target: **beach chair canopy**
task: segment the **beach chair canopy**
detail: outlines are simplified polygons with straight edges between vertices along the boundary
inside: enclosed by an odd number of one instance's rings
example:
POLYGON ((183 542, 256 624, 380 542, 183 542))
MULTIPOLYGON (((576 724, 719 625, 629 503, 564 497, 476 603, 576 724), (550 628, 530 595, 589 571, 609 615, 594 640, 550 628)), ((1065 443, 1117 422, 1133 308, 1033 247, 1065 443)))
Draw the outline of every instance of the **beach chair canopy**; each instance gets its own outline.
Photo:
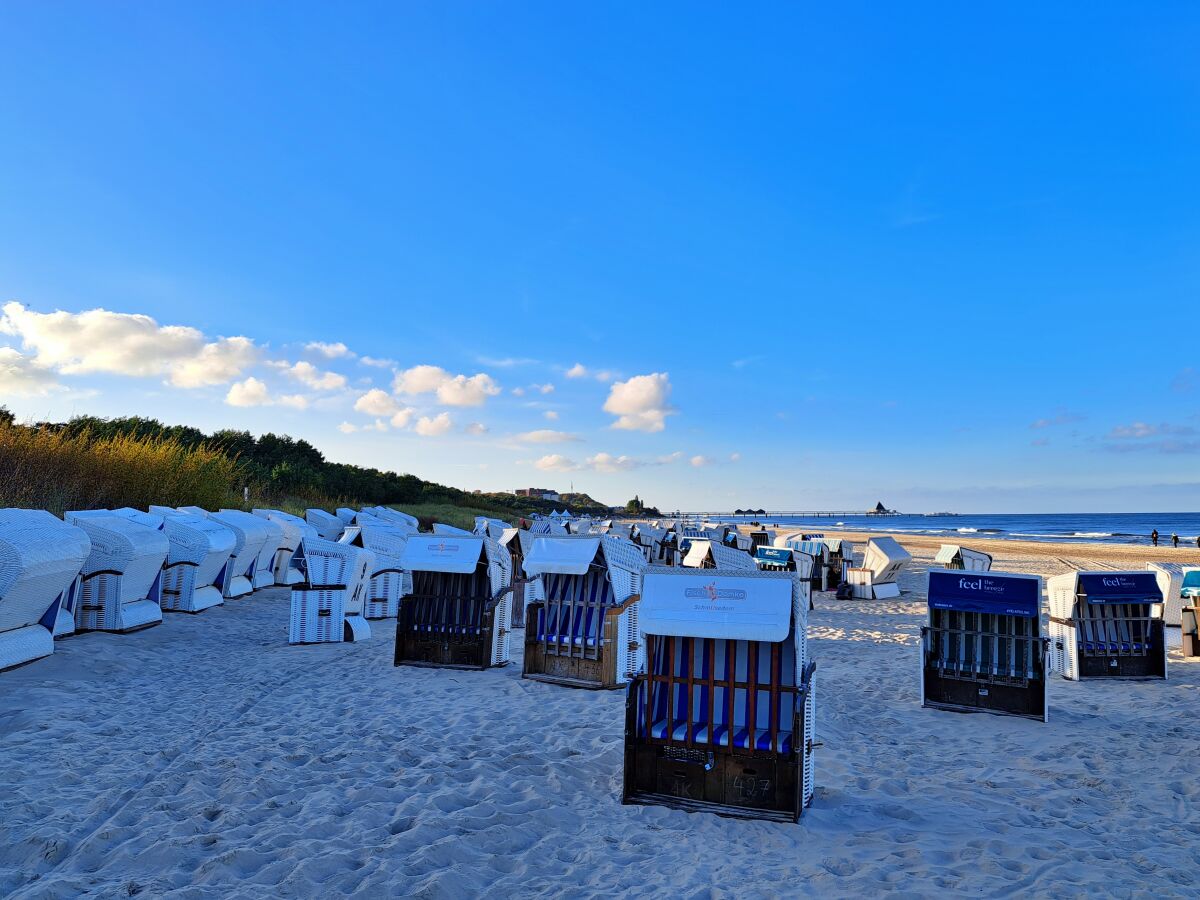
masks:
POLYGON ((0 669, 18 665, 49 654, 53 651, 53 634, 59 599, 71 586, 91 552, 91 540, 85 531, 41 510, 0 509, 0 669))
POLYGON ((335 541, 341 535, 346 523, 338 517, 318 508, 310 508, 305 511, 305 521, 316 529, 321 539, 335 541))
POLYGON ((696 539, 692 540, 683 561, 683 566, 698 568, 703 567, 706 561, 711 561, 716 569, 736 569, 756 571, 757 566, 752 557, 744 551, 735 549, 715 540, 696 539))
POLYGON ((868 540, 862 567, 872 571, 875 583, 883 583, 894 581, 900 570, 911 560, 911 556, 895 539, 888 537, 875 537, 868 540))
POLYGON ((1085 597, 1089 603, 1162 603, 1164 598, 1158 582, 1152 572, 1076 572, 1078 594, 1085 597))
POLYGON ((254 508, 253 514, 265 518, 278 524, 283 529, 283 540, 285 545, 292 549, 296 549, 304 538, 319 538, 318 529, 301 518, 281 510, 254 508))
POLYGON ((146 598, 166 561, 170 548, 169 540, 164 533, 104 510, 67 512, 65 516, 66 521, 84 530, 91 541, 91 551, 82 568, 83 575, 109 571, 124 578, 122 592, 125 597, 146 598))
POLYGON ((451 525, 439 523, 435 523, 432 528, 434 535, 448 535, 473 536, 472 532, 451 525))
POLYGON ((1013 616, 1036 617, 1040 615, 1042 580, 1040 576, 1002 573, 935 570, 929 570, 927 602, 931 609, 1013 616))
POLYGON ((783 573, 735 572, 703 572, 653 567, 644 574, 639 615, 642 633, 669 636, 779 642, 787 638, 797 603, 798 590, 794 579, 783 573))
POLYGON ((236 541, 233 532, 225 526, 206 517, 177 512, 173 515, 145 512, 127 507, 111 511, 113 515, 121 516, 144 526, 160 530, 167 536, 169 543, 167 564, 193 564, 197 566, 195 581, 201 586, 213 583, 234 549, 236 541))

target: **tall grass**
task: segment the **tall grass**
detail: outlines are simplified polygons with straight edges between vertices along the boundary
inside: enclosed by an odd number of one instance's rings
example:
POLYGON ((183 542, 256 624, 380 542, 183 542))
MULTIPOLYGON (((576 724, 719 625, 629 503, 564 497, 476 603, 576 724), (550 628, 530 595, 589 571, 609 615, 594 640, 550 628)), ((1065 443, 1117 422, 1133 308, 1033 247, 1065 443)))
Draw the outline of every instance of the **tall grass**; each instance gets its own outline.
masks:
POLYGON ((238 462, 220 451, 205 446, 187 447, 173 439, 142 438, 126 435, 96 437, 87 432, 70 435, 57 430, 0 422, 0 505, 44 509, 61 515, 65 510, 130 506, 143 509, 152 504, 173 506, 196 505, 212 510, 242 499, 238 495, 240 473, 238 462))

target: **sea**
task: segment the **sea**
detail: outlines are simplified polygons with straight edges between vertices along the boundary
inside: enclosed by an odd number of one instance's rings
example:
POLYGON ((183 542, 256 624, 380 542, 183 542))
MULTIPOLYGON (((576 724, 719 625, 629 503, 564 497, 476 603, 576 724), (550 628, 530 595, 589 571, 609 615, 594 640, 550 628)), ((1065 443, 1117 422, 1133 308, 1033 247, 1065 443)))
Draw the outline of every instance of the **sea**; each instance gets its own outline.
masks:
POLYGON ((738 516, 709 517, 720 521, 743 523, 754 520, 767 524, 809 527, 815 532, 833 530, 907 533, 966 539, 970 537, 1057 542, 1096 542, 1149 545, 1151 532, 1157 528, 1162 546, 1170 546, 1171 534, 1178 534, 1181 546, 1196 547, 1200 528, 1200 513, 1069 513, 1047 514, 903 514, 883 516, 806 517, 738 516))

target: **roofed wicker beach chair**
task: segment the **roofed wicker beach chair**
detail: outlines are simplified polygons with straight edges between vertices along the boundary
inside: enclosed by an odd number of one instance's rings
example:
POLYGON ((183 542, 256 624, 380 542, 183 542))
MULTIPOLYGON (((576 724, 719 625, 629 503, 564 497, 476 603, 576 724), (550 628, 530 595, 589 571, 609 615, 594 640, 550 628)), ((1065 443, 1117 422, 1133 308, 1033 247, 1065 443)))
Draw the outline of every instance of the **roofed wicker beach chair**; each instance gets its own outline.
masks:
POLYGON ((936 556, 934 562, 946 569, 985 572, 990 571, 993 561, 990 554, 957 545, 950 545, 942 544, 936 556))
POLYGON ((511 556, 490 538, 474 535, 410 535, 401 561, 404 569, 412 573, 413 593, 401 600, 397 624, 394 664, 476 669, 507 665, 510 655, 511 556))
POLYGON ((638 628, 637 607, 645 558, 628 540, 611 535, 595 536, 536 537, 523 559, 524 570, 535 586, 526 614, 524 677, 574 687, 609 690, 623 686, 641 669, 644 653, 638 628))
POLYGON ((292 586, 289 628, 289 644, 362 641, 370 637, 371 630, 362 613, 368 575, 375 558, 370 551, 344 543, 331 542, 320 538, 304 539, 299 561, 305 580, 292 586))
POLYGON ((51 654, 54 648, 55 627, 64 604, 74 603, 78 595, 80 570, 91 551, 90 539, 82 529, 66 523, 44 510, 0 509, 0 670, 12 668, 51 654))
POLYGON ((729 546, 715 540, 697 539, 684 539, 680 546, 683 553, 682 566, 689 568, 758 570, 754 560, 747 552, 729 546))
POLYGON ((1040 577, 996 572, 959 572, 931 569, 928 574, 928 623, 922 627, 922 706, 964 712, 980 711, 1047 720, 1046 687, 1049 639, 1042 636, 1040 614, 1042 586, 1040 577))
POLYGON ((299 517, 281 510, 255 508, 252 514, 269 520, 279 526, 282 531, 282 537, 271 564, 274 584, 284 586, 300 583, 305 578, 301 569, 299 557, 302 552, 302 542, 307 538, 319 538, 316 528, 299 517))
POLYGON ((410 533, 419 533, 419 521, 413 516, 385 506, 377 506, 364 510, 392 524, 400 525, 407 528, 410 533))
POLYGON ((342 519, 323 510, 315 508, 310 508, 305 511, 306 522, 317 530, 318 535, 321 539, 335 542, 341 537, 346 524, 342 519))
MULTIPOLYGON (((272 564, 275 542, 281 540, 282 532, 279 526, 252 514, 239 510, 222 509, 218 512, 207 514, 209 518, 229 527, 235 534, 236 541, 235 550, 231 557, 231 564, 236 579, 240 578, 245 580, 230 588, 238 591, 234 596, 241 596, 256 589, 261 581, 267 586, 274 583, 272 564), (266 577, 260 577, 260 565, 267 568, 266 577), (265 553, 268 543, 272 544, 270 555, 265 553)), ((180 508, 190 512, 196 508, 180 508)))
POLYGON ((148 507, 150 514, 157 515, 167 518, 182 518, 186 520, 200 520, 206 522, 212 533, 212 541, 222 549, 227 542, 232 548, 225 556, 225 560, 211 583, 222 599, 231 599, 249 592, 252 588, 251 580, 239 577, 235 569, 245 567, 247 558, 243 555, 240 561, 237 556, 239 545, 243 538, 241 533, 210 517, 206 511, 198 507, 188 507, 180 509, 164 506, 152 505, 148 507), (218 533, 224 533, 224 538, 219 537, 218 533))
POLYGON ((81 586, 76 612, 76 631, 96 630, 126 633, 157 625, 162 622, 161 596, 163 569, 170 549, 169 540, 164 533, 102 510, 67 512, 65 520, 86 532, 91 542, 91 550, 81 569, 81 586))
POLYGON ((1184 604, 1184 580, 1186 571, 1196 571, 1195 581, 1200 585, 1200 570, 1195 570, 1176 563, 1156 562, 1147 564, 1146 568, 1154 573, 1164 599, 1164 622, 1167 627, 1180 627, 1182 623, 1182 612, 1184 604))
MULTIPOLYGON (((810 596, 809 609, 815 608, 811 599, 811 591, 823 589, 823 581, 819 581, 824 567, 818 563, 818 557, 812 555, 799 547, 777 547, 761 545, 755 549, 754 562, 760 571, 779 571, 793 573, 808 585, 810 596)), ((817 542, 808 542, 807 547, 818 553, 824 551, 824 545, 817 542)))
POLYGON ((889 537, 873 537, 868 540, 862 565, 858 567, 849 567, 846 571, 846 579, 851 587, 853 598, 865 600, 898 598, 901 593, 897 580, 900 572, 911 559, 911 555, 896 541, 889 537))
POLYGON ((493 518, 477 516, 475 519, 473 533, 477 535, 484 535, 498 541, 502 538, 506 531, 510 530, 512 526, 501 520, 493 518))
POLYGON ((162 532, 168 539, 169 551, 164 565, 160 605, 164 611, 197 613, 223 602, 222 591, 215 585, 232 553, 235 543, 234 536, 228 528, 205 517, 173 511, 171 515, 142 511, 127 507, 112 510, 110 514, 125 518, 140 525, 162 532))
POLYGON ((472 536, 474 533, 458 527, 441 523, 434 523, 432 527, 433 534, 438 535, 472 536))
POLYGON ((359 514, 359 524, 347 528, 340 542, 366 549, 372 553, 373 560, 363 598, 363 615, 368 620, 397 617, 400 599, 412 592, 412 575, 402 567, 402 558, 409 534, 402 526, 390 524, 367 514, 359 514))
POLYGON ((277 556, 284 542, 284 530, 278 521, 238 510, 222 509, 219 514, 224 515, 235 513, 240 517, 245 516, 244 522, 254 521, 257 526, 264 530, 263 542, 256 559, 253 581, 255 590, 276 585, 275 569, 277 556))
POLYGON ((1162 592, 1153 572, 1134 571, 1072 572, 1047 580, 1050 619, 1051 669, 1071 680, 1094 678, 1126 678, 1167 679, 1167 659, 1162 592))
POLYGON ((653 567, 644 572, 640 617, 646 648, 646 672, 637 676, 627 691, 623 801, 629 803, 657 804, 694 812, 706 811, 728 816, 796 822, 813 799, 814 669, 807 646, 808 584, 788 573, 653 567))
POLYGON ((772 549, 784 549, 791 550, 811 558, 813 562, 809 579, 812 590, 818 591, 835 589, 840 580, 830 580, 831 568, 829 564, 829 548, 822 540, 803 540, 790 537, 772 547, 760 547, 755 551, 760 567, 764 567, 764 558, 770 559, 772 549))

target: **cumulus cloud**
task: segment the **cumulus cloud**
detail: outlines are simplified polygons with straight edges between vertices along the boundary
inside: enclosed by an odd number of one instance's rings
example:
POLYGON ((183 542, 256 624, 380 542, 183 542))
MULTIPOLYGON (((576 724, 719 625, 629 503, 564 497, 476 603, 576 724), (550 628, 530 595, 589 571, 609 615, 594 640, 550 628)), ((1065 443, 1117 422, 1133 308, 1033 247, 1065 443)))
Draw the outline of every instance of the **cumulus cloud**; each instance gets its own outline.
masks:
POLYGON ((234 383, 229 389, 225 399, 227 404, 238 407, 252 407, 269 405, 271 401, 268 389, 265 383, 252 376, 243 381, 234 383))
POLYGON ((541 471, 552 472, 564 472, 573 471, 579 468, 578 464, 572 460, 560 454, 551 454, 542 457, 534 462, 534 466, 541 471))
POLYGON ((390 416, 398 411, 398 405, 392 396, 384 390, 376 388, 368 391, 358 397, 353 407, 356 411, 373 416, 390 416))
POLYGON ((521 397, 525 396, 526 392, 525 388, 521 387, 516 387, 512 389, 511 393, 515 396, 521 397))
POLYGON ((618 417, 611 427, 618 429, 657 432, 664 430, 666 417, 675 413, 668 403, 671 389, 668 373, 652 373, 647 375, 635 376, 626 381, 613 384, 603 410, 618 417))
POLYGON ((418 435, 429 437, 439 436, 449 432, 454 425, 449 413, 443 412, 434 417, 422 416, 416 423, 415 430, 418 435))
POLYGON ((700 455, 694 455, 689 461, 690 465, 697 468, 704 467, 712 464, 712 460, 706 456, 700 455))
POLYGON ((211 341, 195 327, 162 325, 149 316, 95 309, 79 313, 60 311, 45 314, 32 311, 16 301, 3 305, 0 330, 18 337, 37 365, 67 374, 114 374, 139 377, 164 376, 171 385, 187 388, 229 383, 257 361, 261 352, 248 337, 221 337, 211 341))
POLYGON ((345 344, 340 342, 332 343, 328 343, 316 341, 306 343, 305 348, 311 352, 318 354, 328 359, 349 358, 353 358, 354 355, 345 344))
POLYGON ((1032 429, 1042 429, 1050 427, 1064 425, 1082 421, 1084 417, 1060 409, 1054 416, 1037 419, 1028 426, 1032 429))
POLYGON ((440 367, 429 365, 419 365, 396 374, 394 384, 395 393, 412 395, 434 393, 440 402, 449 406, 465 407, 482 405, 488 397, 494 396, 500 392, 500 388, 489 374, 479 373, 472 376, 452 375, 440 367))
POLYGON ((358 426, 355 424, 344 420, 338 427, 339 431, 344 434, 350 434, 358 431, 358 426))
POLYGON ((300 361, 290 366, 286 361, 278 361, 270 364, 288 376, 303 383, 314 390, 337 390, 346 386, 347 380, 345 376, 331 371, 322 371, 307 361, 300 361))
POLYGON ((483 423, 475 422, 465 426, 464 431, 468 434, 477 436, 485 434, 489 431, 488 427, 483 423))
POLYGON ((683 458, 684 454, 680 451, 676 451, 672 453, 656 458, 656 464, 665 465, 670 464, 678 461, 683 458))
POLYGON ((0 347, 0 397, 11 395, 24 396, 42 396, 54 390, 61 388, 52 372, 34 365, 31 359, 12 348, 0 347))
POLYGON ((732 452, 729 457, 729 461, 732 463, 736 463, 741 460, 741 456, 740 452, 732 452))
POLYGON ((525 443, 560 443, 581 441, 580 435, 549 429, 539 429, 515 435, 516 440, 525 443))
POLYGON ((547 395, 553 393, 555 389, 555 385, 550 383, 546 383, 544 384, 533 384, 531 387, 543 395, 547 395))
POLYGON ((404 429, 409 425, 416 411, 411 408, 405 407, 398 410, 391 415, 390 420, 392 427, 399 429, 404 429))
POLYGON ((553 410, 548 410, 543 413, 544 418, 550 421, 557 421, 560 417, 558 412, 553 410))

